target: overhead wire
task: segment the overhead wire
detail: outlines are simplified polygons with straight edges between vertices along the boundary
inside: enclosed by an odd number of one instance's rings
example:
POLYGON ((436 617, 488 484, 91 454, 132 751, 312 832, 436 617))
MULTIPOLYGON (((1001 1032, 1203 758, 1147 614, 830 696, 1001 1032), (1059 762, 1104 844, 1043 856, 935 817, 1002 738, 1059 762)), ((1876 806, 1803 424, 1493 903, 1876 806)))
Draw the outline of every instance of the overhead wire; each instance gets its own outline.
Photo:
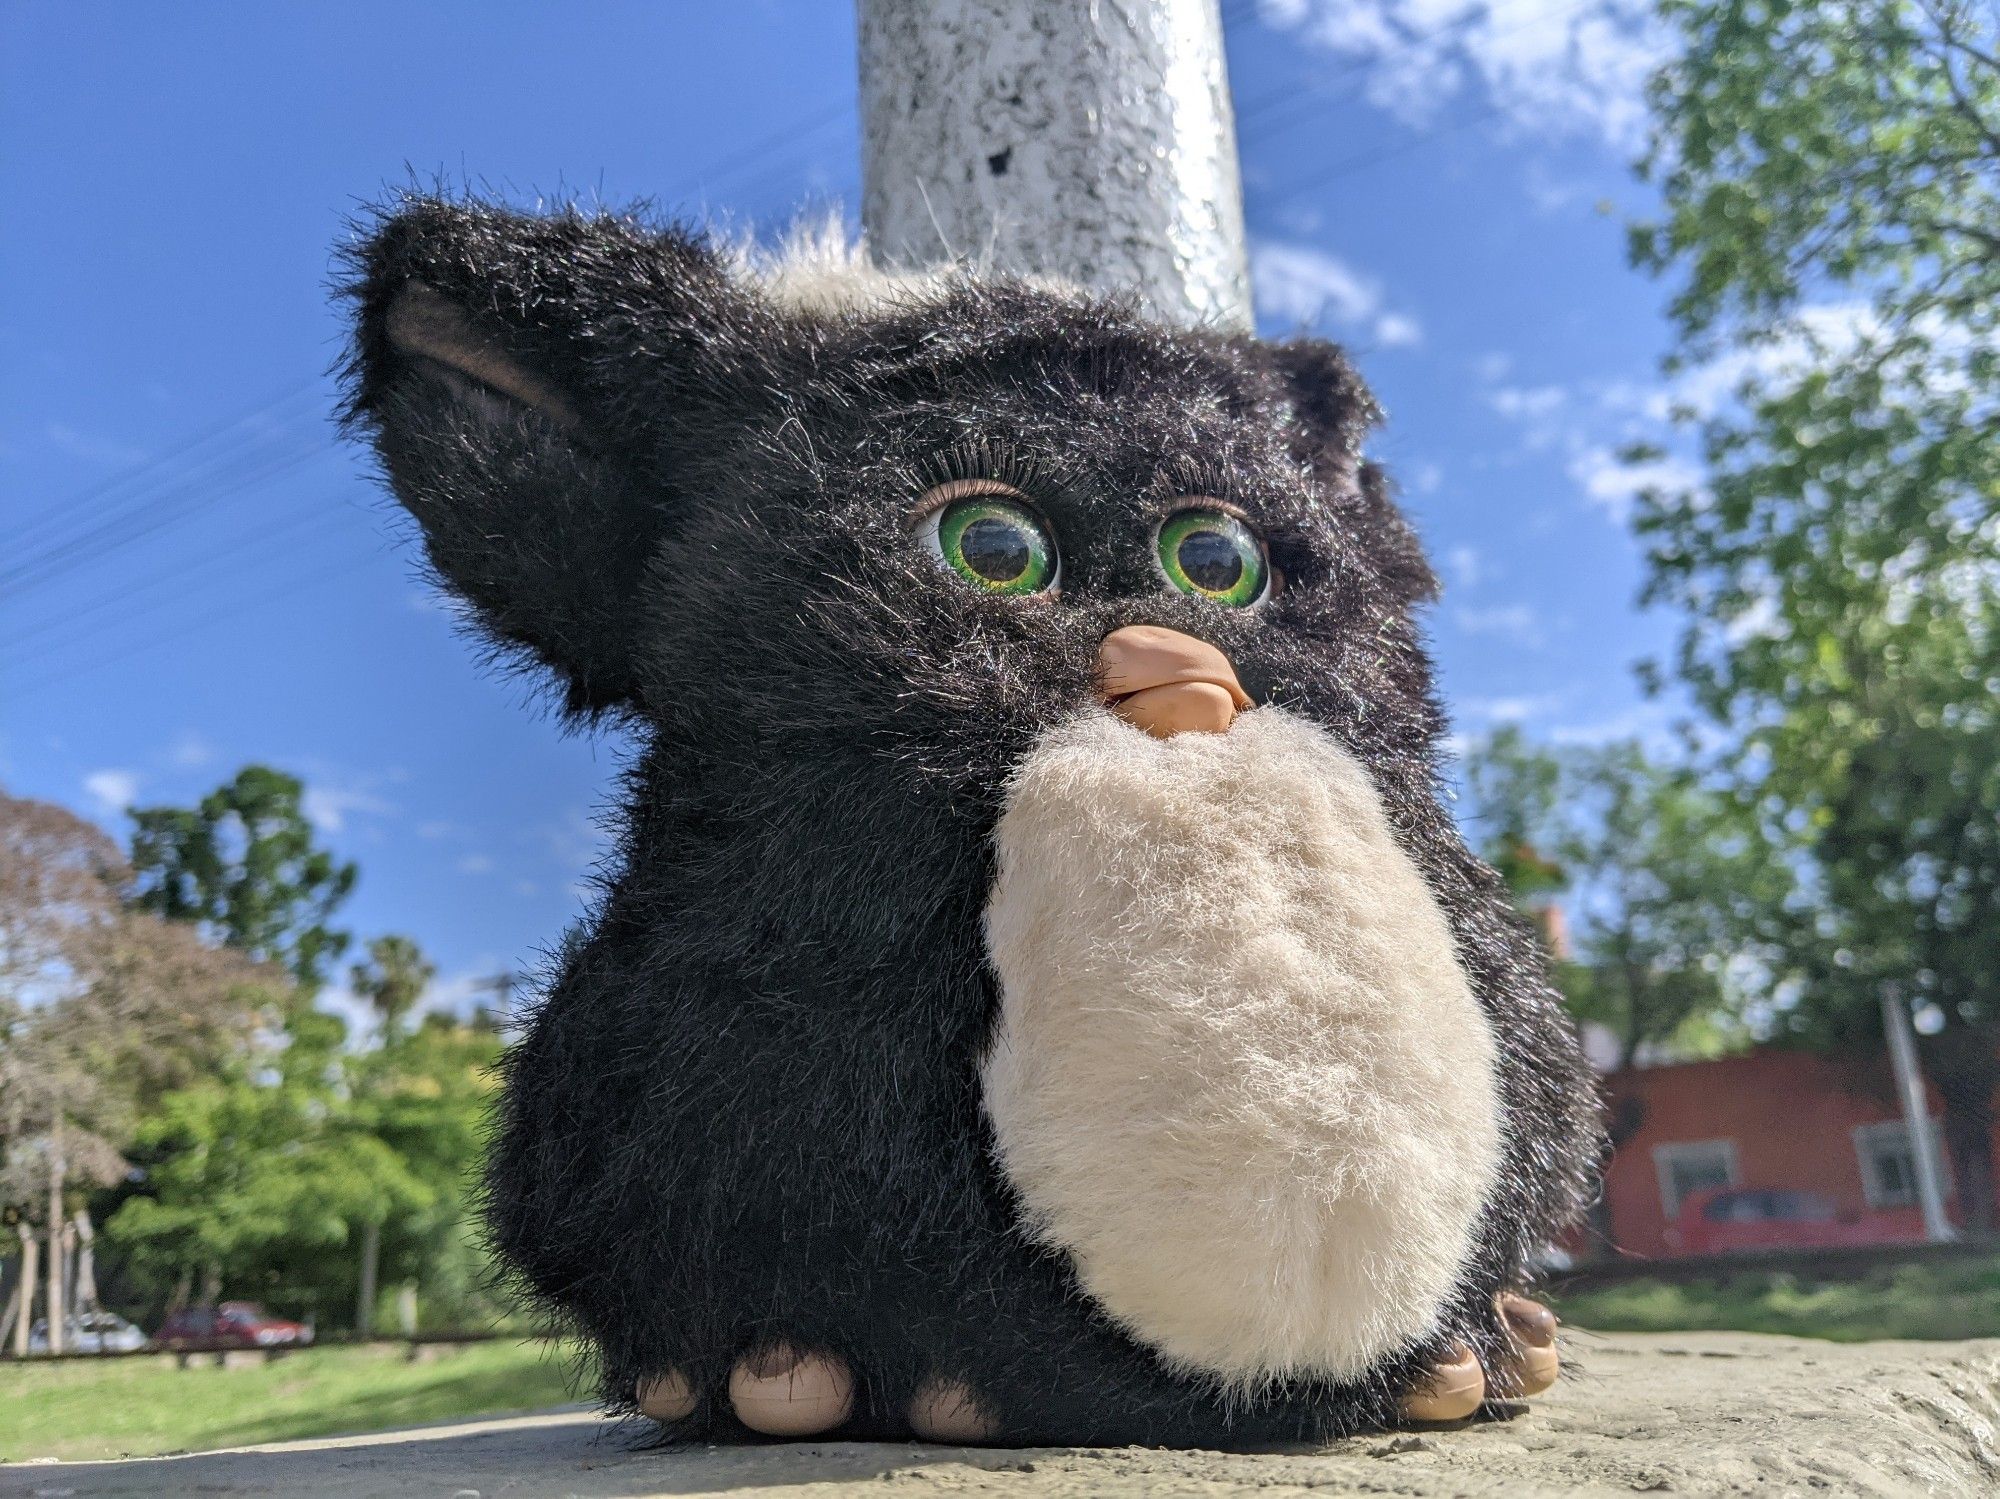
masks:
POLYGON ((43 544, 42 532, 91 518, 93 510, 124 502, 118 492, 136 479, 177 462, 213 440, 266 417, 319 385, 319 376, 311 376, 241 412, 210 425, 162 453, 154 455, 39 511, 10 533, 9 540, 14 548, 43 544))
POLYGON ((139 653, 179 641, 225 619, 288 597, 295 598, 319 583, 356 571, 375 560, 384 549, 378 543, 362 554, 346 557, 327 567, 301 577, 281 580, 277 586, 246 599, 233 600, 192 620, 183 621, 180 628, 129 642, 124 649, 114 651, 78 666, 73 665, 7 689, 8 700, 15 701, 53 685, 85 675, 139 653))
MULTIPOLYGON (((259 421, 321 383, 317 375, 241 413, 201 430, 168 451, 46 509, 29 523, 42 549, 0 573, 0 594, 11 604, 33 587, 46 585, 230 497, 247 492, 329 450, 330 440, 258 468, 254 454, 257 431, 202 453, 203 446, 259 421), (177 472, 168 466, 191 457, 177 472)), ((696 182, 733 177, 820 131, 840 116, 845 104, 837 99, 703 168, 696 182)), ((83 613, 100 614, 179 575, 171 567, 138 585, 100 596, 80 610, 47 619, 8 640, 9 645, 40 638, 83 613)), ((129 647, 13 688, 10 698, 89 672, 180 637, 182 630, 135 640, 129 647)), ((198 561, 205 565, 243 554, 256 544, 289 532, 321 512, 295 515, 244 534, 232 548, 198 561)), ((189 623, 191 629, 251 609, 283 594, 285 586, 245 599, 235 599, 189 623)), ((128 628, 149 611, 115 613, 106 622, 114 629, 128 628)), ((373 551, 342 566, 359 567, 375 555, 373 551)), ((105 632, 102 624, 83 634, 85 639, 105 632)))
MULTIPOLYGON (((1299 88, 1279 86, 1267 90, 1238 109, 1235 116, 1238 127, 1262 121, 1266 136, 1287 129, 1309 117, 1323 103, 1330 88, 1362 78, 1376 66, 1377 58, 1363 55, 1299 88), (1302 107, 1290 116, 1272 123, 1261 118, 1275 107, 1296 100, 1302 107)), ((1546 26, 1597 4, 1601 0, 1561 0, 1557 4, 1492 32, 1494 38, 1510 37, 1546 26)), ((1441 39, 1454 32, 1465 30, 1482 12, 1470 6, 1429 27, 1412 29, 1401 38, 1405 45, 1419 45, 1441 39)))
MULTIPOLYGON (((190 559, 178 559, 142 580, 117 586, 87 603, 48 616, 26 628, 10 632, 6 644, 17 648, 51 632, 64 629, 116 605, 127 604, 166 585, 199 577, 204 570, 248 553, 262 544, 287 537, 342 517, 343 512, 336 506, 298 511, 277 524, 241 536, 234 545, 190 559)), ((127 618, 111 620, 112 625, 136 623, 155 611, 140 609, 127 618)), ((71 638, 73 643, 100 632, 100 627, 92 627, 71 638)))

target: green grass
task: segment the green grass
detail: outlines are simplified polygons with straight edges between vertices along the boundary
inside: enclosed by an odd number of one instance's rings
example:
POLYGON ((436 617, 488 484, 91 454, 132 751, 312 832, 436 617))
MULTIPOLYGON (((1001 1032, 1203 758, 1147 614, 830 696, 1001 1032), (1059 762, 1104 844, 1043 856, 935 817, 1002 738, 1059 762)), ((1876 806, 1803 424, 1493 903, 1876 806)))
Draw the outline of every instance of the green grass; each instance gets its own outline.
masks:
POLYGON ((44 1457, 88 1459, 157 1454, 373 1430, 559 1404, 578 1398, 568 1383, 570 1364, 543 1344, 502 1340, 439 1351, 432 1362, 411 1363, 399 1349, 356 1347, 301 1351, 255 1367, 178 1369, 169 1359, 154 1357, 67 1361, 50 1364, 0 1362, 0 1461, 44 1457))
POLYGON ((1773 1271, 1748 1271, 1684 1284, 1646 1278, 1580 1290, 1552 1301, 1566 1321, 1598 1331, 1736 1330, 1785 1334, 1846 1342, 1879 1339, 1933 1340, 2000 1336, 2000 1258, 1988 1257, 1899 1266, 1839 1280, 1773 1271))
MULTIPOLYGON (((87 1459, 164 1453, 373 1430, 559 1404, 578 1398, 568 1383, 570 1364, 540 1344, 504 1340, 440 1351, 432 1363, 409 1363, 396 1348, 329 1348, 306 1351, 253 1367, 180 1369, 157 1357, 47 1364, 0 1362, 0 1461, 44 1457, 87 1459)), ((1655 1280, 1626 1281, 1551 1298, 1567 1322, 1598 1331, 1742 1330, 1841 1340, 2000 1337, 2000 1256, 1900 1266, 1842 1280, 1751 1269, 1684 1284, 1655 1280)))

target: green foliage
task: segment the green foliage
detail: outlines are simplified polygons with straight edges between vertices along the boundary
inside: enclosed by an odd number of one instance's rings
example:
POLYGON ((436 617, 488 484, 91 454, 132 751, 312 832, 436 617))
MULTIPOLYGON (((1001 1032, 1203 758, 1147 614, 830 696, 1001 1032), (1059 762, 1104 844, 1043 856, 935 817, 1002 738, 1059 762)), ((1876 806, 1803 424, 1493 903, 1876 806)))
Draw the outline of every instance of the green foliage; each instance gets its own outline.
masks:
POLYGON ((1502 727, 1466 758, 1466 781, 1480 818, 1481 853, 1502 877, 1518 903, 1530 911, 1566 887, 1570 879, 1559 861, 1569 853, 1562 760, 1544 747, 1531 743, 1516 725, 1502 727))
POLYGON ((399 1347, 314 1348, 249 1368, 182 1371, 153 1359, 82 1360, 55 1364, 0 1364, 0 1463, 39 1459, 100 1460, 362 1432, 544 1407, 575 1399, 573 1351, 535 1342, 496 1341, 444 1352, 432 1362, 410 1362, 399 1347))
POLYGON ((1637 1279, 1557 1295, 1552 1301, 1566 1321, 1596 1331, 1734 1330, 1819 1338, 1842 1342, 1888 1338, 1949 1340, 2000 1336, 2000 1262, 1988 1257, 1882 1267, 1845 1279, 1752 1268, 1685 1282, 1637 1279))
POLYGON ((362 1224, 413 1214, 431 1205, 436 1194, 354 1106, 345 1084, 339 1019, 304 1009, 290 1019, 288 1043, 273 1055, 168 1095, 137 1133, 136 1147, 148 1160, 148 1194, 126 1202, 107 1225, 108 1236, 158 1272, 199 1265, 225 1288, 260 1281, 269 1269, 291 1270, 289 1296, 305 1290, 297 1279, 306 1266, 329 1263, 362 1224))
MULTIPOLYGON (((486 1287, 471 1198, 502 1041, 494 1029, 435 1014, 392 1032, 373 1050, 350 1048, 338 1017, 299 1005, 263 1049, 215 1077, 169 1093, 137 1132, 133 1153, 145 1172, 143 1189, 120 1205, 105 1227, 108 1242, 125 1251, 157 1304, 168 1288, 196 1280, 218 1294, 262 1298, 275 1308, 344 1321, 353 1300, 364 1226, 378 1228, 384 1281, 417 1286, 422 1326, 487 1325, 506 1312, 486 1287)), ((396 971, 406 979, 431 967, 401 938, 396 971)))
POLYGON ((293 776, 252 765, 192 808, 158 807, 133 811, 132 865, 137 878, 135 905, 170 919, 201 923, 227 946, 287 968, 306 989, 316 990, 349 938, 328 924, 355 884, 357 870, 320 847, 302 810, 303 786, 293 776))
POLYGON ((384 1038, 392 1041, 400 1035, 406 1020, 435 974, 435 965, 426 960, 414 941, 406 936, 388 935, 374 939, 369 945, 367 962, 354 965, 350 971, 353 992, 369 1002, 378 1014, 384 1038))
POLYGON ((1946 1132, 1975 1223, 1992 1226, 1990 1130, 2000 1015, 2000 712, 2000 40, 2000 17, 1961 0, 1818 4, 1668 0, 1685 49, 1654 84, 1658 120, 1648 169, 1664 190, 1665 218, 1633 233, 1637 263, 1682 278, 1672 307, 1682 336, 1677 362, 1705 361, 1733 387, 1722 405, 1689 414, 1708 472, 1702 490, 1645 496, 1638 521, 1650 562, 1649 596, 1688 611, 1677 664, 1702 708, 1740 735, 1729 770, 1773 838, 1792 842, 1803 878, 1793 900, 1768 910, 1762 929, 1797 1000, 1778 1018, 1804 1036, 1829 1043, 1879 1040, 1878 1000, 1885 986, 1918 1003, 1937 1024, 1924 1060, 1947 1097, 1946 1132))
POLYGON ((378 1050, 353 1055, 348 1070, 353 1118, 395 1155, 423 1192, 422 1200, 384 1220, 382 1251, 384 1280, 418 1284, 422 1324, 453 1327, 489 1322, 502 1309, 486 1289, 486 1256, 476 1228, 473 1201, 504 1041, 486 1022, 461 1023, 443 1014, 431 1014, 412 1031, 388 1039, 378 1050))
POLYGON ((1475 809, 1474 842, 1506 877, 1523 909, 1536 913, 1560 890, 1577 918, 1574 955, 1557 965, 1557 978, 1578 1017, 1604 1025, 1618 1044, 1618 1066, 1627 1066, 1647 1047, 1702 1055, 1738 1042, 1759 969, 1751 939, 1758 910, 1784 899, 1789 884, 1784 864, 1743 810, 1684 766, 1659 762, 1634 742, 1562 750, 1536 745, 1511 726, 1472 750, 1465 771, 1475 809))

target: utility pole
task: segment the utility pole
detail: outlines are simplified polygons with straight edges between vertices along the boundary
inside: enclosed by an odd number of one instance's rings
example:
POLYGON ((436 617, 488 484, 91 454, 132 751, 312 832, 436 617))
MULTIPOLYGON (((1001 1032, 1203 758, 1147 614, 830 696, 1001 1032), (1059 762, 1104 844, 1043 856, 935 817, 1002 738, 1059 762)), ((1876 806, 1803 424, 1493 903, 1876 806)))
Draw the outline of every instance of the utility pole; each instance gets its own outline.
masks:
POLYGON ((1896 987, 1886 985, 1880 998, 1890 1057, 1912 1152, 1919 1201, 1928 1241, 1935 1243, 1952 1241, 1957 1235, 1945 1212, 1943 1188, 1931 1126, 1926 1092, 1918 1060, 1908 1008, 1896 987))
POLYGON ((496 1003, 494 1012, 498 1030, 503 1036, 514 1028, 513 994, 520 981, 520 975, 510 970, 504 970, 480 982, 476 987, 492 992, 495 997, 496 1003))
POLYGON ((1172 322, 1248 330, 1252 316, 1236 145, 1217 0, 858 0, 864 231, 875 263, 896 270, 960 260, 1005 272, 1060 278, 1101 293, 1136 292, 1151 312, 1172 322))
POLYGON ((52 1355, 64 1352, 65 1302, 63 1292, 64 1243, 66 1223, 62 1205, 65 1185, 64 1120, 59 1106, 52 1119, 49 1144, 48 1253, 46 1303, 48 1350, 52 1355))
POLYGON ((28 1357, 38 1268, 37 1262, 39 1243, 31 1225, 24 1216, 17 1226, 21 1249, 21 1259, 18 1289, 20 1301, 17 1318, 13 1326, 13 1351, 16 1358, 28 1357))
POLYGON ((359 1337, 368 1338, 373 1331, 380 1249, 381 1222, 372 1220, 364 1223, 357 1291, 356 1332, 359 1337))

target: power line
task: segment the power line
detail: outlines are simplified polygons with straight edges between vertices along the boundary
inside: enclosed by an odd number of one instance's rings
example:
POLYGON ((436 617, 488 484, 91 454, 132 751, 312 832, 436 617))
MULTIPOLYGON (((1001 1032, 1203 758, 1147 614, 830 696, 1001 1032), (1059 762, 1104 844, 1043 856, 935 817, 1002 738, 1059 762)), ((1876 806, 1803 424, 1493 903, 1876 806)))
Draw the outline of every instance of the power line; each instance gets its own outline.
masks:
POLYGON ((1494 101, 1474 112, 1458 119, 1446 126, 1409 139, 1397 145, 1355 153, 1331 162, 1321 171, 1293 184, 1279 196, 1280 201, 1288 200, 1336 179, 1378 164, 1399 158, 1503 114, 1506 107, 1501 101, 1494 101))
POLYGON ((345 558, 330 566, 300 578, 283 580, 276 587, 246 599, 236 600, 185 623, 180 629, 134 641, 122 648, 80 665, 48 673, 16 688, 8 696, 15 701, 62 681, 71 681, 136 654, 176 642, 224 620, 287 597, 295 597, 322 582, 359 570, 382 554, 381 546, 373 546, 364 554, 345 558))
MULTIPOLYGON (((190 454, 217 437, 258 421, 318 385, 317 375, 288 388, 280 394, 206 428, 167 451, 136 464, 31 517, 11 538, 16 546, 43 544, 42 532, 60 532, 65 524, 91 521, 94 509, 131 500, 131 495, 121 496, 116 492, 133 482, 190 454)), ((209 462, 214 455, 204 455, 198 462, 209 462)))
MULTIPOLYGON (((1296 100, 1303 106, 1289 117, 1268 125, 1267 134, 1292 127, 1327 102, 1326 95, 1332 87, 1360 79, 1376 65, 1376 57, 1363 56, 1302 88, 1272 88, 1248 103, 1235 114, 1239 128, 1251 122, 1276 105, 1296 100)), ((1495 40, 1546 26, 1597 4, 1599 0, 1567 0, 1491 33, 1495 40)), ((1416 46, 1441 39, 1451 33, 1468 29, 1479 13, 1470 9, 1451 16, 1431 27, 1413 30, 1402 39, 1405 46, 1416 46)))
MULTIPOLYGON (((15 584, 13 595, 50 582, 226 498, 254 488, 328 449, 326 443, 257 469, 251 457, 258 437, 199 456, 192 472, 187 468, 167 479, 167 489, 118 493, 222 436, 266 416, 319 383, 315 377, 236 416, 214 424, 159 456, 43 512, 30 527, 43 533, 44 549, 0 577, 0 584, 15 584), (225 486, 221 492, 196 488, 219 478, 225 486)), ((21 687, 16 693, 35 692, 55 682, 81 676, 364 564, 365 555, 211 611, 173 632, 146 638, 63 671, 52 672, 21 687)), ((837 99, 703 168, 696 180, 738 177, 780 149, 826 128, 847 105, 837 99)), ((234 556, 304 523, 298 516, 247 533, 221 556, 234 556)), ((99 613, 175 576, 171 570, 130 589, 97 598, 80 612, 99 613)), ((148 611, 115 613, 104 623, 115 630, 128 627, 148 611)), ((61 620, 47 619, 28 633, 36 637, 77 617, 73 613, 61 620)), ((88 634, 104 634, 102 625, 88 634)))
MULTIPOLYGON (((246 410, 206 427, 162 454, 131 467, 34 516, 12 538, 16 549, 41 544, 45 550, 0 577, 0 584, 9 584, 60 555, 72 555, 78 545, 108 536, 118 525, 158 500, 157 494, 121 494, 117 492, 192 454, 216 438, 250 426, 321 383, 315 375, 246 410), (51 540, 49 534, 82 521, 85 529, 51 540), (98 520, 96 512, 108 504, 123 506, 116 516, 98 520)), ((837 99, 703 168, 693 183, 714 176, 726 178, 745 166, 753 166, 777 149, 816 133, 837 118, 846 105, 837 99)), ((196 459, 203 465, 234 455, 228 447, 196 459)), ((264 434, 254 431, 247 434, 251 445, 264 434)))
MULTIPOLYGON (((196 571, 244 554, 261 543, 339 518, 342 512, 335 507, 305 509, 261 531, 251 531, 239 537, 235 545, 185 561, 178 562, 140 581, 118 587, 83 605, 51 614, 24 629, 9 632, 4 644, 16 647, 55 630, 61 630, 115 605, 125 604, 166 584, 183 581, 196 571)), ((85 630, 77 638, 86 638, 95 631, 85 630)))
POLYGON ((329 449, 324 443, 273 458, 263 456, 240 463, 232 474, 193 476, 163 493, 150 494, 87 531, 1 574, 0 585, 13 599, 86 566, 174 523, 307 463, 329 449))

